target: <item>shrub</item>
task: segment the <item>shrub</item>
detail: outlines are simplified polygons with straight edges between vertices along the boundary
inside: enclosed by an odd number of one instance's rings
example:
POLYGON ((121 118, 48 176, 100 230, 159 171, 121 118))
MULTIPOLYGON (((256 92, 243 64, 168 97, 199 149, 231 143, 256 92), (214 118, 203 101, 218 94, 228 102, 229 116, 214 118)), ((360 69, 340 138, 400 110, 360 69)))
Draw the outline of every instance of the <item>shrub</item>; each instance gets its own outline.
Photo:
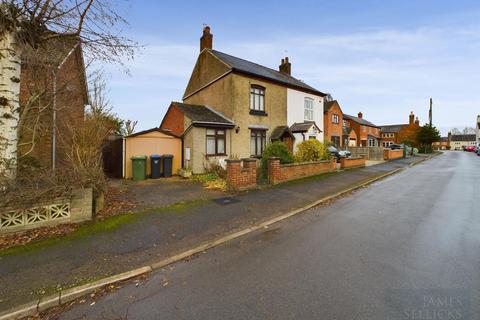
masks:
POLYGON ((316 139, 310 139, 302 142, 298 145, 297 150, 295 157, 296 161, 301 162, 309 162, 314 161, 325 160, 330 159, 330 154, 327 149, 327 147, 316 139))
POLYGON ((280 163, 283 164, 294 163, 294 157, 292 153, 289 149, 284 143, 280 141, 276 141, 269 145, 264 151, 262 155, 261 164, 261 171, 264 177, 267 175, 268 167, 268 159, 271 157, 280 157, 280 163))

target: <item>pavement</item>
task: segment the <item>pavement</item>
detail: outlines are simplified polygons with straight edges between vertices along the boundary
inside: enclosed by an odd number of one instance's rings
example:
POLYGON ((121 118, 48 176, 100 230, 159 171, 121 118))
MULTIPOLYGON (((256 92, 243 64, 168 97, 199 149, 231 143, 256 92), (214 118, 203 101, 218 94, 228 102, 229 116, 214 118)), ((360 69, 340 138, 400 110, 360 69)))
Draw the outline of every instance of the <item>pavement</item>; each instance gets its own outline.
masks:
POLYGON ((136 211, 162 207, 171 205, 179 202, 205 200, 221 197, 223 192, 216 190, 206 190, 201 183, 196 182, 176 176, 173 177, 157 179, 149 179, 141 181, 137 181, 118 179, 110 181, 110 185, 120 190, 127 190, 126 194, 137 204, 136 211))
POLYGON ((375 166, 306 179, 260 190, 256 190, 225 198, 188 202, 178 205, 110 218, 99 223, 88 225, 74 233, 63 238, 43 241, 20 248, 0 252, 0 312, 69 287, 82 284, 147 265, 168 257, 202 243, 301 207, 318 199, 398 168, 406 167, 420 158, 401 159, 375 166))
POLYGON ((458 152, 445 152, 444 154, 375 183, 327 206, 319 207, 211 250, 190 261, 177 263, 169 268, 152 272, 146 281, 126 286, 96 300, 94 304, 89 300, 64 313, 59 319, 293 319, 480 319, 480 213, 477 202, 480 189, 479 158, 472 153, 458 152))

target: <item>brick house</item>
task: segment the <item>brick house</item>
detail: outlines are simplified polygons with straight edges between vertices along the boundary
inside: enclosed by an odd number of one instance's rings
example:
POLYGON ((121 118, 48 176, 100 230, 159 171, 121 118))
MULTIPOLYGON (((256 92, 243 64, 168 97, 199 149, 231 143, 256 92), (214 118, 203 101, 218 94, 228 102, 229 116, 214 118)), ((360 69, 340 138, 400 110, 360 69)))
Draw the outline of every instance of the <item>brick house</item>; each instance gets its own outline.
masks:
POLYGON ((280 140, 292 145, 296 143, 290 130, 286 129, 296 122, 314 121, 319 129, 314 137, 323 142, 323 93, 291 76, 291 64, 288 58, 283 59, 278 71, 213 49, 213 37, 209 27, 205 27, 200 42, 200 52, 183 97, 183 104, 198 107, 208 113, 215 112, 219 118, 199 126, 189 126, 194 128, 187 138, 186 131, 189 127, 185 121, 181 126, 182 121, 177 107, 169 108, 160 127, 165 130, 171 130, 181 134, 184 140, 183 157, 185 166, 189 155, 189 163, 194 173, 202 173, 212 163, 223 163, 224 159, 231 157, 239 158, 260 157, 267 144, 273 140, 280 140), (216 120, 220 119, 229 121, 228 128, 216 120))
POLYGON ((382 143, 385 148, 393 144, 407 143, 408 144, 417 145, 417 138, 418 132, 420 128, 420 124, 418 118, 411 112, 409 116, 409 124, 386 125, 380 126, 381 130, 382 143))
POLYGON ((348 135, 344 127, 344 122, 343 113, 338 101, 332 100, 324 103, 324 141, 332 143, 335 147, 340 148, 344 146, 346 138, 343 136, 348 135))
POLYGON ((82 49, 77 38, 67 37, 60 37, 48 45, 48 52, 36 51, 33 55, 22 58, 19 101, 21 110, 29 106, 30 110, 29 116, 25 117, 25 127, 19 134, 19 156, 26 155, 44 167, 55 168, 61 166, 65 159, 65 151, 63 146, 68 145, 70 137, 70 128, 77 126, 84 121, 84 109, 88 102, 88 91, 82 49), (38 112, 42 108, 46 108, 43 112, 38 112))
POLYGON ((450 132, 448 137, 441 137, 440 140, 441 141, 435 142, 433 144, 434 149, 441 150, 449 150, 450 148, 450 132))
POLYGON ((357 117, 346 114, 342 115, 345 121, 345 126, 349 143, 349 146, 368 147, 376 147, 380 146, 381 139, 380 132, 380 128, 374 124, 364 119, 362 112, 359 112, 357 117), (354 146, 350 139, 354 136, 351 131, 354 131, 356 140, 354 146))

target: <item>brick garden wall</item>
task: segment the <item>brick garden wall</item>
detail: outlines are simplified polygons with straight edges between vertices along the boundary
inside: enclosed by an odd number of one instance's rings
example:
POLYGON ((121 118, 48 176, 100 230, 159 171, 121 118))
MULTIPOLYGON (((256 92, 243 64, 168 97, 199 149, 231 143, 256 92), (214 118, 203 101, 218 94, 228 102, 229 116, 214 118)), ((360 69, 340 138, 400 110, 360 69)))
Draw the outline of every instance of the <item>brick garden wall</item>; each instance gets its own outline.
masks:
POLYGON ((390 149, 384 149, 384 160, 386 160, 387 161, 396 159, 404 157, 403 156, 403 149, 392 150, 390 149))
POLYGON ((235 160, 227 159, 227 185, 229 189, 234 190, 244 190, 256 187, 257 183, 257 159, 249 159, 235 160))
POLYGON ((361 157, 355 157, 349 158, 341 157, 340 160, 340 168, 343 169, 354 168, 365 167, 365 158, 361 157))
POLYGON ((302 163, 284 164, 280 164, 280 160, 277 158, 270 158, 268 164, 268 179, 271 184, 275 184, 287 181, 320 174, 330 172, 336 169, 336 163, 334 160, 330 160, 313 162, 302 163))

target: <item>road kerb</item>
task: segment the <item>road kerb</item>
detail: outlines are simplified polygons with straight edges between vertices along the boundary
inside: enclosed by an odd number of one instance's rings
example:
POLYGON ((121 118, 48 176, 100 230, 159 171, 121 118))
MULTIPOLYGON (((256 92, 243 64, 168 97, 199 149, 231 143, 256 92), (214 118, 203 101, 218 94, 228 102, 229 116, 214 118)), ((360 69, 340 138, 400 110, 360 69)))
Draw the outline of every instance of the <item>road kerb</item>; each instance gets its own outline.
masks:
MULTIPOLYGON (((61 291, 59 294, 51 295, 35 301, 10 310, 0 315, 0 320, 4 320, 17 319, 23 317, 35 315, 38 311, 39 304, 43 301, 48 302, 50 307, 68 302, 80 297, 88 294, 102 287, 138 276, 183 260, 194 255, 215 247, 250 233, 261 229, 284 220, 313 208, 319 205, 369 185, 375 182, 397 173, 406 169, 406 167, 395 169, 338 192, 315 201, 302 207, 263 222, 254 226, 246 228, 223 237, 208 242, 201 245, 155 263, 153 264, 115 275, 87 284, 61 291), (53 303, 58 298, 58 304, 53 303)), ((425 161, 432 157, 430 157, 417 161, 415 164, 425 161)))
POLYGON ((87 284, 67 289, 53 295, 43 297, 39 300, 34 301, 30 303, 8 311, 1 315, 0 316, 0 320, 4 320, 17 319, 29 316, 33 316, 37 313, 70 301, 93 292, 98 289, 108 285, 132 278, 137 276, 151 272, 152 268, 148 266, 143 267, 115 275, 87 284))

